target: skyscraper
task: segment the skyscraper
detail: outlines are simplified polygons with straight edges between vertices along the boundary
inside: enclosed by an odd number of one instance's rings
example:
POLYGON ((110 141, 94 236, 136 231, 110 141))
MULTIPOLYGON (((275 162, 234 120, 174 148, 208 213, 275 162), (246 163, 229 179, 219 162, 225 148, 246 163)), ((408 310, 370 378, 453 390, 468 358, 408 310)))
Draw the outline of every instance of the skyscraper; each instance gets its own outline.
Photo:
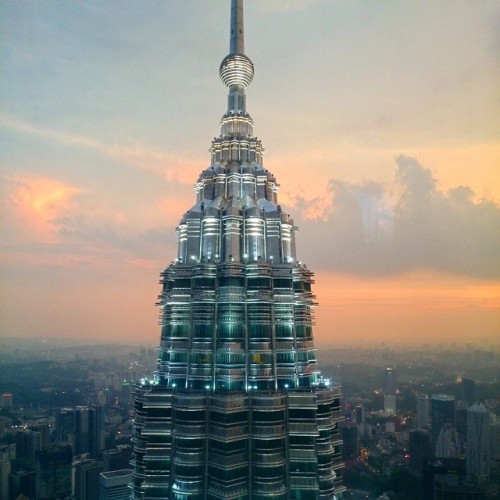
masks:
POLYGON ((466 459, 467 475, 470 477, 489 478, 490 472, 491 449, 490 432, 490 414, 487 408, 482 404, 475 404, 467 410, 467 432, 466 459))
POLYGON ((221 62, 220 77, 229 90, 227 111, 222 118, 220 135, 211 142, 211 165, 202 172, 195 186, 197 194, 196 203, 183 217, 178 227, 178 256, 162 274, 163 289, 159 299, 162 329, 157 372, 153 381, 146 381, 137 389, 135 402, 136 418, 132 495, 134 499, 328 499, 340 498, 344 490, 340 474, 342 465, 338 424, 340 420, 340 389, 321 375, 317 367, 312 329, 315 298, 311 290, 313 274, 296 259, 294 222, 277 202, 278 185, 274 176, 263 167, 261 142, 253 134, 253 121, 246 109, 245 89, 253 79, 254 67, 244 50, 243 0, 231 0, 230 54, 221 62))
POLYGON ((463 377, 460 382, 461 386, 461 399, 467 403, 470 407, 475 401, 475 382, 474 380, 463 377))
POLYGON ((435 449, 439 434, 445 424, 451 424, 454 428, 455 424, 455 399, 453 395, 439 394, 433 394, 431 397, 431 437, 433 449, 435 449))
POLYGON ((72 453, 70 445, 63 447, 54 447, 36 451, 36 464, 35 468, 36 476, 36 499, 63 498, 71 496, 72 484, 71 475, 72 477, 72 453))
POLYGON ((410 460, 409 465, 412 472, 420 476, 422 475, 424 468, 425 461, 433 455, 430 440, 430 436, 428 430, 416 429, 409 432, 409 446, 410 460))
POLYGON ((80 406, 68 408, 61 408, 56 414, 56 442, 61 444, 66 443, 71 446, 74 455, 89 453, 92 458, 98 458, 104 448, 104 418, 102 406, 95 405, 93 406, 80 406))
POLYGON ((99 493, 98 500, 129 500, 130 496, 130 492, 129 485, 132 474, 132 469, 124 469, 120 470, 106 472, 102 472, 99 477, 99 493))
POLYGON ((396 394, 397 385, 396 378, 396 373, 395 368, 387 367, 384 374, 384 394, 388 395, 392 395, 396 394))
POLYGON ((9 498, 9 476, 11 472, 11 461, 7 454, 0 453, 0 498, 5 498, 5 499, 9 498))
POLYGON ((416 398, 417 420, 417 428, 421 429, 428 427, 429 423, 429 398, 427 394, 417 394, 416 398))
POLYGON ((96 500, 99 496, 99 477, 101 472, 103 472, 103 463, 92 459, 82 460, 74 464, 74 500, 96 500))
POLYGON ((387 367, 384 373, 384 411, 389 415, 396 415, 396 373, 394 368, 387 367))

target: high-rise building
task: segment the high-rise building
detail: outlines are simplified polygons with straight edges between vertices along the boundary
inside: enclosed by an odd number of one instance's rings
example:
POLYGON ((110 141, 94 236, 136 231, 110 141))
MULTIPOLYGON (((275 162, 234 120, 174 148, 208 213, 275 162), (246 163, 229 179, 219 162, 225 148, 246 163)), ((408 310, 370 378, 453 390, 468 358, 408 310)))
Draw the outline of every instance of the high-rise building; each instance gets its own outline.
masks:
POLYGON ((355 409, 355 418, 356 422, 358 425, 366 423, 365 422, 365 409, 363 405, 362 404, 358 404, 355 409))
MULTIPOLYGON (((130 483, 132 476, 132 469, 124 469, 122 470, 103 472, 100 474, 99 483, 99 495, 97 498, 100 500, 130 500, 130 483)), ((168 496, 163 498, 169 498, 168 496)))
POLYGON ((221 62, 220 77, 229 89, 227 111, 222 118, 220 135, 211 142, 211 165, 202 172, 196 184, 197 199, 194 205, 183 217, 178 227, 178 256, 162 274, 163 289, 159 301, 162 328, 157 371, 154 381, 146 381, 136 390, 133 499, 295 499, 302 498, 327 499, 340 498, 344 489, 341 483, 340 390, 331 380, 322 377, 317 366, 312 329, 315 298, 311 290, 314 275, 296 258, 294 222, 277 202, 278 185, 274 176, 262 166, 262 143, 253 134, 253 121, 246 109, 245 89, 253 79, 254 67, 244 50, 243 0, 231 0, 230 54, 221 62))
POLYGON ((420 429, 416 429, 409 432, 409 448, 410 460, 409 464, 411 471, 420 476, 423 474, 424 467, 426 460, 432 456, 432 452, 429 432, 426 430, 420 429))
POLYGON ((13 406, 13 397, 11 393, 3 393, 0 399, 0 407, 3 408, 12 408, 13 406))
POLYGON ((359 455, 358 427, 352 422, 345 421, 339 424, 343 444, 342 449, 342 458, 345 460, 356 461, 359 455))
POLYGON ((396 398, 395 394, 384 394, 383 400, 384 404, 384 412, 388 415, 396 415, 396 398))
POLYGON ((115 448, 110 450, 105 450, 102 454, 102 459, 104 463, 104 471, 112 471, 116 470, 125 469, 129 466, 132 453, 132 449, 130 445, 119 445, 115 448))
POLYGON ((45 423, 33 424, 30 429, 34 432, 39 433, 40 437, 40 449, 46 449, 50 444, 50 428, 49 424, 45 423))
POLYGON ((459 436, 460 443, 462 448, 464 447, 467 436, 467 412, 468 406, 466 402, 462 400, 458 400, 456 403, 455 412, 455 427, 459 436))
POLYGON ((104 419, 102 406, 95 405, 93 406, 80 406, 60 409, 56 414, 56 442, 59 444, 70 444, 74 455, 89 453, 92 458, 99 458, 100 454, 104 448, 104 419))
POLYGON ((16 444, 16 448, 17 458, 21 458, 33 461, 33 464, 35 459, 35 455, 38 450, 42 449, 41 444, 42 438, 41 433, 30 430, 23 429, 17 431, 15 435, 16 444))
POLYGON ((20 470, 10 474, 9 481, 10 496, 6 498, 12 498, 17 499, 18 497, 23 498, 36 498, 36 474, 34 470, 20 470), (20 495, 25 495, 21 497, 20 495))
POLYGON ((471 379, 466 378, 462 377, 460 382, 461 388, 461 399, 466 402, 469 407, 475 402, 475 381, 471 379))
POLYGON ((429 423, 429 398, 427 394, 417 394, 416 398, 417 428, 421 429, 428 427, 429 423))
POLYGON ((446 423, 442 426, 438 435, 437 440, 435 446, 435 457, 440 458, 460 458, 460 449, 458 437, 455 427, 451 424, 446 423))
POLYGON ((18 458, 17 455, 17 447, 15 443, 10 443, 12 444, 4 444, 0 445, 0 460, 12 460, 18 458))
POLYGON ((99 477, 101 472, 103 472, 103 462, 102 462, 91 459, 89 460, 83 460, 74 464, 74 475, 75 479, 74 484, 74 500, 96 500, 99 496, 99 477))
POLYGON ((358 429, 358 435, 361 439, 365 437, 365 409, 363 405, 362 404, 358 404, 355 409, 355 418, 358 429))
POLYGON ((488 409, 482 404, 475 404, 467 410, 467 432, 466 455, 467 477, 489 478, 490 472, 491 449, 490 434, 490 415, 488 409))
POLYGON ((491 452, 491 461, 490 470, 492 478, 498 482, 498 478, 500 478, 500 418, 496 414, 492 413, 490 416, 490 430, 491 452))
POLYGON ((11 473, 12 467, 12 460, 16 459, 16 444, 10 444, 0 445, 0 499, 5 499, 9 498, 9 478, 11 473))
POLYGON ((384 412, 389 415, 396 415, 396 391, 397 387, 396 380, 396 373, 394 368, 386 367, 384 374, 384 385, 383 389, 384 399, 384 412))
POLYGON ((91 457, 95 459, 101 458, 101 454, 105 447, 105 435, 104 412, 103 406, 99 405, 93 405, 89 407, 89 418, 88 422, 89 428, 89 452, 91 457))
POLYGON ((5 454, 0 455, 0 498, 5 499, 9 498, 9 476, 11 472, 11 461, 9 457, 5 454))
POLYGON ((64 498, 70 497, 72 493, 72 451, 69 446, 62 447, 54 447, 36 451, 36 499, 64 498))
POLYGON ((450 424, 455 428, 455 399, 453 395, 439 394, 433 394, 431 397, 431 436, 433 449, 435 449, 438 437, 441 430, 445 424, 450 424))
POLYGON ((396 394, 397 386, 396 376, 396 372, 394 368, 387 367, 384 374, 384 394, 388 395, 389 394, 393 395, 396 394))

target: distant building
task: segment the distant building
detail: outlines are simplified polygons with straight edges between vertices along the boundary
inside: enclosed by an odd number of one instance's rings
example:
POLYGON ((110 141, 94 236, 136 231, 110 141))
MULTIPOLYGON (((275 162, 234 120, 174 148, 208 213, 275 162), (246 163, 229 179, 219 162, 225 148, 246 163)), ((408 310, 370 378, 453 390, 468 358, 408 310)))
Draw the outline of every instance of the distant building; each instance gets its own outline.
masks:
POLYGON ((13 406, 13 397, 11 393, 3 393, 1 397, 0 402, 1 408, 12 408, 13 406))
POLYGON ((94 500, 99 498, 100 473, 103 472, 103 463, 95 460, 84 460, 74 464, 75 471, 74 500, 94 500))
POLYGON ((343 460, 356 460, 359 454, 358 433, 358 429, 355 423, 349 422, 341 422, 339 425, 340 430, 340 434, 343 441, 342 452, 342 456, 343 460))
POLYGON ((356 421, 357 424, 364 424, 365 422, 365 409, 363 405, 362 404, 358 404, 355 409, 356 421))
POLYGON ((33 461, 35 460, 35 455, 37 451, 41 450, 41 446, 42 438, 40 433, 30 430, 18 430, 15 435, 16 445, 16 452, 17 458, 25 459, 33 461))
POLYGON ((44 449, 50 446, 50 426, 47 424, 36 424, 31 426, 30 430, 39 434, 39 441, 40 449, 44 449))
POLYGON ((36 496, 37 500, 56 498, 63 498, 70 497, 72 493, 72 483, 71 478, 72 474, 72 450, 69 446, 62 447, 53 447, 43 450, 36 451, 36 496))
POLYGON ((432 456, 432 451, 429 431, 421 429, 417 429, 409 432, 409 448, 410 460, 409 465, 412 472, 420 476, 423 474, 423 471, 426 460, 432 456))
POLYGON ((447 423, 442 426, 437 439, 435 446, 435 456, 438 458, 460 458, 460 449, 458 437, 456 430, 452 424, 447 423))
POLYGON ((468 406, 467 402, 461 400, 456 402, 455 419, 456 424, 455 426, 459 436, 461 443, 464 444, 467 438, 467 412, 468 406))
POLYGON ((126 381, 125 380, 122 384, 120 392, 120 406, 122 407, 126 407, 130 405, 133 401, 132 394, 132 388, 130 382, 126 381))
POLYGON ((9 476, 11 472, 11 462, 7 455, 2 455, 4 456, 0 456, 0 499, 9 499, 9 476))
POLYGON ((395 415, 396 413, 396 398, 395 394, 384 394, 384 412, 389 415, 395 415))
POLYGON ((467 433, 466 456, 466 468, 468 477, 489 478, 490 472, 491 449, 490 436, 490 419, 489 412, 483 404, 475 404, 467 410, 467 433))
POLYGON ((433 394, 431 397, 431 436, 433 449, 435 449, 438 437, 442 427, 446 424, 450 424, 455 428, 455 399, 453 395, 439 394, 433 394))
POLYGON ((476 403, 475 396, 475 381, 471 379, 466 378, 462 378, 460 383, 461 387, 461 399, 466 402, 468 406, 472 406, 475 401, 476 403))
POLYGON ((106 450, 102 453, 102 457, 104 464, 104 471, 112 471, 124 469, 128 468, 131 459, 132 451, 132 447, 129 445, 119 445, 114 449, 106 450))
POLYGON ((100 473, 99 500, 129 500, 131 491, 129 487, 132 479, 132 469, 125 469, 116 471, 104 472, 100 473))
POLYGON ((500 418, 494 414, 490 414, 490 430, 491 452, 491 473, 497 475, 495 476, 500 477, 500 418))
POLYGON ((56 444, 70 444, 74 455, 79 455, 88 452, 93 459, 99 458, 101 453, 104 448, 104 415, 102 406, 95 405, 93 406, 80 406, 60 409, 56 414, 56 444))
POLYGON ((393 368, 386 368, 384 374, 384 412, 388 415, 396 415, 396 370, 393 368))
POLYGON ((9 480, 10 496, 9 498, 17 499, 19 495, 23 495, 27 498, 31 499, 36 497, 36 474, 34 470, 21 470, 10 474, 9 480))
MULTIPOLYGON (((461 459, 449 459, 441 458, 439 459, 429 459, 424 466, 423 485, 423 493, 422 498, 426 500, 455 500, 456 496, 443 496, 442 484, 452 482, 456 484, 463 484, 466 476, 465 467, 465 460, 461 459)), ((458 497, 462 500, 464 497, 458 497)))
POLYGON ((417 426, 417 428, 421 429, 429 427, 429 398, 427 394, 417 394, 416 399, 417 426))
POLYGON ((101 458, 101 454, 105 447, 104 416, 104 408, 99 405, 95 405, 88 407, 90 408, 89 419, 89 452, 91 457, 95 459, 101 458))
POLYGON ((436 500, 485 500, 488 496, 488 490, 477 483, 468 481, 468 480, 454 474, 437 474, 434 479, 433 497, 430 497, 436 500))
POLYGON ((12 460, 17 458, 17 448, 16 444, 12 443, 14 444, 8 444, 0 445, 0 460, 12 460))
POLYGON ((365 437, 365 409, 363 405, 359 404, 360 405, 357 405, 355 409, 356 423, 358 427, 358 437, 363 438, 365 437))
POLYGON ((387 367, 384 374, 384 394, 392 394, 392 395, 396 394, 397 388, 396 376, 396 372, 394 368, 388 367, 387 367))

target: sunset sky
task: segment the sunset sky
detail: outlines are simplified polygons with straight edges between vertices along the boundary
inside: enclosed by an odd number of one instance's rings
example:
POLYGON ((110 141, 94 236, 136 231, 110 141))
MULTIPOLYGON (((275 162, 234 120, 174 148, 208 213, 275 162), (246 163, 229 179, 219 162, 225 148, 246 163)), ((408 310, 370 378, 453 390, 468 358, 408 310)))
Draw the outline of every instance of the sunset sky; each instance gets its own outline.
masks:
MULTIPOLYGON (((320 346, 433 344, 438 343, 500 347, 500 144, 499 136, 500 8, 497 1, 325 0, 247 0, 245 4, 246 52, 255 64, 255 77, 247 92, 247 106, 266 151, 265 165, 280 182, 279 200, 296 221, 299 259, 315 272, 318 303, 315 336, 320 346)), ((158 344, 160 334, 155 307, 159 274, 176 256, 175 226, 194 201, 193 183, 209 162, 208 149, 226 107, 227 90, 219 80, 218 67, 229 48, 229 0, 89 0, 83 1, 4 0, 0 20, 0 106, 0 255, 1 261, 0 336, 43 336, 158 344)))

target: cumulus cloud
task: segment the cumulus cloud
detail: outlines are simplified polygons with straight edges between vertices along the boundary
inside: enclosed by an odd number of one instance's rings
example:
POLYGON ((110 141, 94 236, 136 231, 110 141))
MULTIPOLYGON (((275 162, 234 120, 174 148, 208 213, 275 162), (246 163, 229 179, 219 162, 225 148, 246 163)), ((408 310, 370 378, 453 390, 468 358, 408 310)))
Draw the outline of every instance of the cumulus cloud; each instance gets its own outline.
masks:
POLYGON ((152 208, 139 212, 134 205, 120 208, 115 202, 103 198, 97 193, 91 193, 77 186, 63 182, 57 179, 24 173, 24 174, 0 176, 0 206, 3 215, 0 219, 0 232, 3 238, 0 244, 0 259, 16 264, 48 265, 62 267, 86 265, 101 266, 120 261, 144 268, 146 262, 159 268, 166 262, 165 247, 173 256, 175 241, 174 224, 153 217, 159 209, 152 202, 152 208))
POLYGON ((500 206, 495 202, 483 199, 476 200, 473 190, 466 186, 458 186, 446 192, 439 191, 438 184, 431 171, 413 158, 400 156, 396 158, 396 189, 399 194, 394 200, 387 187, 373 182, 354 184, 331 179, 328 187, 331 203, 313 220, 306 220, 313 209, 318 206, 318 200, 307 201, 302 198, 297 199, 295 205, 299 210, 300 218, 295 217, 300 227, 299 240, 299 252, 302 259, 315 268, 328 268, 338 272, 373 275, 401 273, 417 269, 427 269, 480 277, 494 277, 500 275, 500 260, 498 250, 500 246, 500 206), (319 241, 321 244, 304 247, 300 243, 304 241, 319 241))

